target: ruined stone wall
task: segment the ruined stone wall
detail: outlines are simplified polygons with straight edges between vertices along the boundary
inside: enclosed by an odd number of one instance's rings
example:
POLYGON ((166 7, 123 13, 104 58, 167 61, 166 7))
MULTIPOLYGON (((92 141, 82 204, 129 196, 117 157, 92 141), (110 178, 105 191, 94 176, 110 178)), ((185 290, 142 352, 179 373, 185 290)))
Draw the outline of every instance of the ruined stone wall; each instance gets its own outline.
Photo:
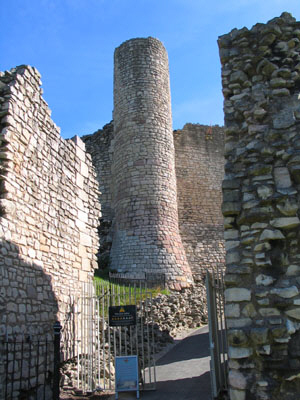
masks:
POLYGON ((34 335, 52 332, 52 326, 55 320, 59 319, 63 326, 72 325, 68 318, 73 296, 80 290, 80 282, 89 281, 92 277, 96 262, 96 254, 98 245, 97 230, 99 214, 98 195, 98 187, 90 155, 85 153, 85 144, 77 137, 67 141, 60 137, 59 130, 50 118, 50 111, 41 94, 39 73, 33 68, 24 66, 0 74, 0 232, 1 236, 0 255, 0 334, 22 333, 34 335))
POLYGON ((107 268, 110 262, 110 253, 112 241, 112 224, 114 216, 114 213, 112 201, 113 185, 112 178, 112 163, 114 151, 114 140, 113 121, 93 134, 84 136, 81 138, 85 144, 87 152, 91 155, 93 165, 95 169, 100 192, 99 195, 99 201, 101 205, 101 216, 98 231, 100 243, 99 251, 97 256, 100 269, 107 268))
POLYGON ((225 295, 229 345, 229 371, 230 394, 232 400, 265 399, 276 400, 284 398, 288 400, 299 400, 300 380, 300 256, 299 252, 300 244, 299 197, 300 192, 300 25, 290 14, 284 13, 281 17, 271 20, 266 25, 258 24, 251 29, 235 30, 219 38, 220 55, 222 63, 222 72, 226 128, 225 149, 226 154, 225 177, 223 184, 227 270, 225 295))
POLYGON ((115 51, 114 76, 114 142, 115 149, 112 167, 113 189, 113 205, 115 213, 114 232, 111 254, 111 268, 123 272, 149 272, 166 273, 170 286, 179 288, 188 285, 191 280, 191 273, 185 254, 178 228, 178 217, 176 195, 176 183, 169 81, 168 59, 166 51, 161 42, 153 38, 133 39, 124 43, 115 51))
POLYGON ((225 261, 223 231, 223 218, 221 210, 222 198, 222 192, 221 187, 224 174, 224 149, 223 128, 216 126, 205 126, 197 124, 186 124, 182 130, 174 131, 175 157, 179 222, 180 233, 189 264, 194 274, 200 274, 207 269, 211 269, 217 266, 224 266, 225 261))

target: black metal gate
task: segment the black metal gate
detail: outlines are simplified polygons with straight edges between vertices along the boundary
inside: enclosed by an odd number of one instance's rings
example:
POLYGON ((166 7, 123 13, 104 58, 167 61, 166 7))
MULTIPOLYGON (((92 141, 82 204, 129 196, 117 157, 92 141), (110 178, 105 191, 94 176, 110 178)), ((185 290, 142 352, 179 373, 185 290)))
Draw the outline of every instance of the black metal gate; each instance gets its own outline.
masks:
POLYGON ((0 398, 7 400, 53 400, 59 400, 59 379, 60 357, 60 335, 61 327, 58 321, 54 326, 54 330, 53 335, 42 337, 33 338, 29 335, 23 335, 5 336, 0 340, 2 364, 2 368, 0 382, 0 398))
POLYGON ((216 272, 211 272, 207 271, 206 281, 208 312, 209 328, 210 352, 211 356, 210 365, 211 385, 212 393, 212 399, 217 399, 222 393, 226 392, 228 388, 227 377, 228 373, 227 356, 227 333, 225 316, 224 311, 224 277, 222 271, 217 270, 216 272))
POLYGON ((134 285, 130 286, 110 285, 95 282, 83 285, 78 309, 77 330, 79 334, 77 342, 77 378, 76 387, 84 392, 90 392, 98 390, 110 390, 115 388, 115 357, 134 355, 138 356, 139 368, 139 376, 141 389, 154 390, 156 385, 155 364, 155 357, 154 326, 152 312, 152 294, 143 287, 134 285), (110 307, 128 306, 129 305, 136 307, 136 324, 128 326, 112 326, 109 322, 109 315, 110 307))

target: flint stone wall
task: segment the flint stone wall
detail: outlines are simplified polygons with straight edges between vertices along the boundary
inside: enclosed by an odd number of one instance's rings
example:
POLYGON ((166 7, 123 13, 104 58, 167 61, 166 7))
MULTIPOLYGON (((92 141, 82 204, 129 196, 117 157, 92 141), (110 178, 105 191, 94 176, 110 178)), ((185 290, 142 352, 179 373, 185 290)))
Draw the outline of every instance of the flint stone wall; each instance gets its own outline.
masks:
POLYGON ((299 198, 300 192, 300 24, 289 13, 283 13, 280 18, 276 18, 265 24, 257 24, 250 30, 245 28, 233 31, 219 38, 225 113, 225 178, 223 184, 227 272, 225 296, 229 346, 229 371, 230 394, 232 400, 265 399, 281 399, 294 400, 299 399, 300 380, 300 256, 299 252, 300 242, 299 198))
POLYGON ((223 218, 221 210, 222 200, 222 193, 221 188, 224 175, 224 129, 218 126, 206 126, 198 124, 186 124, 183 129, 174 131, 175 157, 177 188, 177 196, 180 233, 188 260, 194 276, 201 275, 207 269, 214 269, 218 266, 224 267, 225 259, 223 218))
POLYGON ((80 291, 81 283, 91 280, 96 264, 96 254, 98 246, 97 230, 99 214, 98 187, 90 155, 85 153, 85 146, 81 139, 77 137, 67 141, 61 138, 59 130, 50 118, 50 111, 42 96, 40 76, 36 69, 26 66, 22 66, 0 74, 0 160, 0 231, 1 235, 0 256, 0 334, 30 334, 34 336, 53 332, 53 323, 57 318, 69 331, 73 322, 68 320, 68 312, 72 306, 72 297, 80 291))

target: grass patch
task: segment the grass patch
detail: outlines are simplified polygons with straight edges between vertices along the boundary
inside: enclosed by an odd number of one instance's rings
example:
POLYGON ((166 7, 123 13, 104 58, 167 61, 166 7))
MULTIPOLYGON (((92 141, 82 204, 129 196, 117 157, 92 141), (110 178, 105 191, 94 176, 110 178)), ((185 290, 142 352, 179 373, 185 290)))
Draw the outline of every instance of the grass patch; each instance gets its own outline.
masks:
POLYGON ((137 303, 148 298, 151 292, 152 299, 160 294, 170 295, 170 293, 167 289, 163 289, 159 287, 153 288, 146 288, 144 284, 136 283, 138 284, 127 284, 113 283, 109 281, 108 274, 102 273, 103 274, 98 273, 94 277, 94 282, 96 293, 98 297, 104 296, 104 294, 109 293, 110 301, 111 305, 121 305, 137 303))

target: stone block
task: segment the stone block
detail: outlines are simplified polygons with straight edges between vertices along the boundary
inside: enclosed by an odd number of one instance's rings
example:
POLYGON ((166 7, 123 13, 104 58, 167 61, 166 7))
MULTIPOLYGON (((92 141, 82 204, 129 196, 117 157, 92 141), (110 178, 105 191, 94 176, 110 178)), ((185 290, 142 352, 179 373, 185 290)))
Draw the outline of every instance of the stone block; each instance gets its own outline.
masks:
POLYGON ((284 235, 281 232, 281 231, 273 229, 274 230, 266 229, 262 232, 262 233, 260 237, 261 242, 262 241, 267 240, 281 240, 285 239, 284 235))
POLYGON ((292 309, 285 311, 285 312, 288 316, 298 320, 300 320, 300 307, 292 309))
POLYGON ((286 167, 275 167, 274 170, 274 176, 276 187, 279 189, 284 188, 288 188, 292 186, 292 185, 288 168, 286 167))
POLYGON ((224 293, 225 297, 225 301, 228 303, 229 302, 235 302, 250 301, 251 299, 251 292, 249 289, 243 288, 229 288, 231 289, 226 289, 224 293))
POLYGON ((235 317, 239 317, 240 315, 240 308, 239 304, 229 304, 225 305, 225 316, 228 317, 232 318, 235 317))
POLYGON ((241 359, 250 357, 253 353, 253 349, 249 347, 235 347, 229 346, 228 350, 228 354, 229 358, 236 359, 241 359))
POLYGON ((277 218, 271 221, 271 225, 275 227, 275 228, 284 229, 292 229, 300 225, 300 221, 298 217, 279 217, 281 218, 277 218))
POLYGON ((241 390, 246 388, 247 386, 247 379, 242 373, 235 370, 231 370, 230 372, 229 370, 228 378, 230 386, 241 390))

